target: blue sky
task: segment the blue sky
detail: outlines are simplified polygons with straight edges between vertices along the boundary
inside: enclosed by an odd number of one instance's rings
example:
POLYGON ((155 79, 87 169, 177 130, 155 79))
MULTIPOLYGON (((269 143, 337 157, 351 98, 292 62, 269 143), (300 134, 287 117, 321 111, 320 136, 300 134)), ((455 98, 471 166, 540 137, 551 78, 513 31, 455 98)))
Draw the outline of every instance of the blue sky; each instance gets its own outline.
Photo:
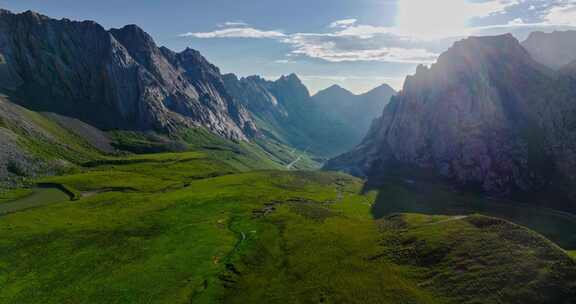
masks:
POLYGON ((120 27, 126 24, 138 24, 153 36, 157 43, 177 51, 189 47, 197 49, 225 72, 233 72, 241 76, 256 74, 272 79, 293 72, 297 73, 313 92, 333 84, 339 84, 358 94, 382 83, 387 83, 400 90, 406 75, 413 73, 418 63, 430 64, 443 51, 455 41, 470 35, 487 35, 511 32, 523 40, 529 31, 540 30, 574 29, 576 25, 576 0, 289 0, 173 0, 169 1, 151 0, 107 0, 89 1, 67 0, 0 0, 0 7, 18 12, 31 9, 55 18, 66 18, 78 20, 92 19, 107 27, 120 27))

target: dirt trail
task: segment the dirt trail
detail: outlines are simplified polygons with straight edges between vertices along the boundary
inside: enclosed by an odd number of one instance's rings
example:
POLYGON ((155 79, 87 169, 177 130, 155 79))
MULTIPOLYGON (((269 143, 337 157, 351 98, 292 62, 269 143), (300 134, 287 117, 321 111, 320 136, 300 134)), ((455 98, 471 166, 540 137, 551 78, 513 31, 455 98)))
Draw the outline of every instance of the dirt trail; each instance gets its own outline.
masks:
POLYGON ((289 170, 293 168, 293 166, 299 162, 307 152, 309 150, 310 146, 304 150, 295 160, 286 166, 286 169, 290 169, 289 170))

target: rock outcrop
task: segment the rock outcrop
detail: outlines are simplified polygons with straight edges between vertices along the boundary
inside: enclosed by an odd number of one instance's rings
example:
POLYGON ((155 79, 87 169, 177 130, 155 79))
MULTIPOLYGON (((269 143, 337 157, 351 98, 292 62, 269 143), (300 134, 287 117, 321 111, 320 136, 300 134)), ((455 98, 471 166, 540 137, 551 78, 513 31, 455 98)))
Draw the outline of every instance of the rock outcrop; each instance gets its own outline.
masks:
POLYGON ((0 89, 12 96, 15 101, 32 110, 55 112, 80 119, 102 129, 118 129, 171 132, 183 127, 204 127, 222 136, 237 140, 245 140, 258 132, 245 108, 233 100, 226 91, 219 71, 196 51, 190 49, 177 53, 157 46, 151 37, 141 29, 133 25, 107 31, 101 26, 91 21, 77 22, 65 19, 55 20, 30 11, 20 14, 13 14, 5 10, 0 10, 0 89))
POLYGON ((575 69, 565 68, 559 73, 555 73, 534 60, 512 35, 490 37, 473 37, 460 41, 439 57, 438 62, 429 68, 420 66, 414 76, 409 76, 402 91, 389 104, 363 141, 356 149, 328 162, 327 168, 345 170, 377 180, 385 175, 392 174, 415 177, 432 174, 465 187, 469 187, 495 195, 513 196, 529 193, 550 196, 545 204, 564 209, 576 210, 568 201, 574 199, 576 148, 575 126, 576 94, 575 69))

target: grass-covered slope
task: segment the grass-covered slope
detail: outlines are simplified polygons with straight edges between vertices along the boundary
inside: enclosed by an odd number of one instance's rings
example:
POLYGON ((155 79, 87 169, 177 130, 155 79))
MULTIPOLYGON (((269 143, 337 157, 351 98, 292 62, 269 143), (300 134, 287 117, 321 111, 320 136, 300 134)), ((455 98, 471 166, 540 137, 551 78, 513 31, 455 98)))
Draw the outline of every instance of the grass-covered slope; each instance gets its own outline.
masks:
POLYGON ((379 189, 379 194, 372 209, 374 217, 379 218, 396 213, 415 213, 433 215, 437 214, 456 215, 482 214, 488 216, 502 218, 527 227, 545 236, 565 249, 576 250, 576 216, 571 214, 547 208, 539 207, 519 202, 466 192, 458 191, 443 184, 421 180, 412 180, 397 178, 389 178, 377 184, 366 188, 379 189))
POLYGON ((476 217, 464 218, 432 217, 412 215, 376 220, 371 216, 371 205, 377 196, 376 192, 363 193, 362 181, 341 173, 265 170, 257 160, 229 151, 216 150, 212 155, 206 151, 156 154, 111 158, 89 163, 85 169, 77 174, 45 178, 39 182, 63 185, 82 196, 80 200, 55 202, 34 208, 16 210, 0 217, 0 303, 402 303, 493 303, 486 299, 497 299, 504 303, 547 303, 540 290, 532 287, 547 287, 558 295, 573 295, 575 262, 561 250, 533 232, 502 221, 476 217), (530 302, 518 302, 508 296, 515 290, 530 302), (529 272, 530 277, 520 275, 520 270, 529 272), (484 285, 474 289, 477 279, 484 285))
POLYGON ((28 177, 46 174, 62 173, 70 170, 77 164, 97 158, 103 153, 109 152, 113 149, 109 144, 106 136, 101 132, 77 120, 67 118, 52 114, 43 114, 27 110, 11 102, 0 94, 0 188, 25 182, 28 177))
POLYGON ((216 158, 234 158, 238 165, 244 164, 244 169, 279 169, 288 167, 294 169, 315 168, 319 165, 306 153, 272 140, 257 138, 250 142, 241 141, 235 142, 220 137, 202 128, 183 129, 170 136, 152 132, 112 131, 106 133, 78 120, 51 113, 40 113, 28 110, 11 102, 7 97, 0 95, 0 200, 7 196, 4 189, 26 184, 33 178, 41 176, 61 174, 79 169, 83 164, 98 160, 106 160, 112 155, 123 155, 127 152, 140 153, 153 153, 175 151, 204 151, 216 158))
POLYGON ((408 215, 395 215, 382 220, 382 231, 385 231, 383 242, 388 248, 384 255, 403 265, 411 265, 426 275, 425 280, 419 285, 450 297, 458 303, 574 303, 576 299, 576 262, 561 249, 545 238, 525 228, 503 220, 477 215, 452 217, 442 216, 408 215))

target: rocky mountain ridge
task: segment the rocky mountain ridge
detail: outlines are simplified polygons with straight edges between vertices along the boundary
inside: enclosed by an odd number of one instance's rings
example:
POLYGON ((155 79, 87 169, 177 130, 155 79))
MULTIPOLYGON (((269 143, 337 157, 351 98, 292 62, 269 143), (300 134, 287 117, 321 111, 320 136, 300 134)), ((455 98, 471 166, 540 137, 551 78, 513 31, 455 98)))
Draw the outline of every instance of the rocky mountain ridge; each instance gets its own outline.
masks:
POLYGON ((108 31, 93 21, 78 22, 65 19, 57 20, 29 11, 18 15, 2 9, 0 15, 0 89, 11 96, 13 100, 31 109, 39 111, 51 111, 77 118, 102 129, 152 130, 170 132, 182 127, 204 127, 224 137, 236 140, 246 140, 258 132, 247 111, 226 92, 219 70, 211 64, 196 51, 190 49, 177 53, 156 45, 152 38, 135 24, 108 31))
POLYGON ((430 172, 464 187, 472 188, 495 195, 514 196, 520 193, 567 194, 557 201, 541 203, 563 209, 576 210, 569 200, 574 200, 573 186, 575 181, 576 142, 574 134, 576 103, 572 102, 576 96, 573 68, 556 73, 534 60, 512 35, 489 37, 471 37, 456 43, 429 68, 420 65, 415 75, 407 78, 403 89, 390 103, 359 146, 350 152, 330 161, 326 168, 342 169, 377 180, 393 172, 409 177, 421 176, 423 172, 430 172))
POLYGON ((255 119, 259 128, 266 136, 320 156, 333 156, 352 148, 360 137, 354 133, 352 129, 341 121, 332 116, 316 103, 305 86, 296 74, 285 75, 274 81, 266 80, 258 76, 252 76, 240 78, 233 74, 224 75, 224 80, 226 88, 237 101, 245 106, 255 119))

